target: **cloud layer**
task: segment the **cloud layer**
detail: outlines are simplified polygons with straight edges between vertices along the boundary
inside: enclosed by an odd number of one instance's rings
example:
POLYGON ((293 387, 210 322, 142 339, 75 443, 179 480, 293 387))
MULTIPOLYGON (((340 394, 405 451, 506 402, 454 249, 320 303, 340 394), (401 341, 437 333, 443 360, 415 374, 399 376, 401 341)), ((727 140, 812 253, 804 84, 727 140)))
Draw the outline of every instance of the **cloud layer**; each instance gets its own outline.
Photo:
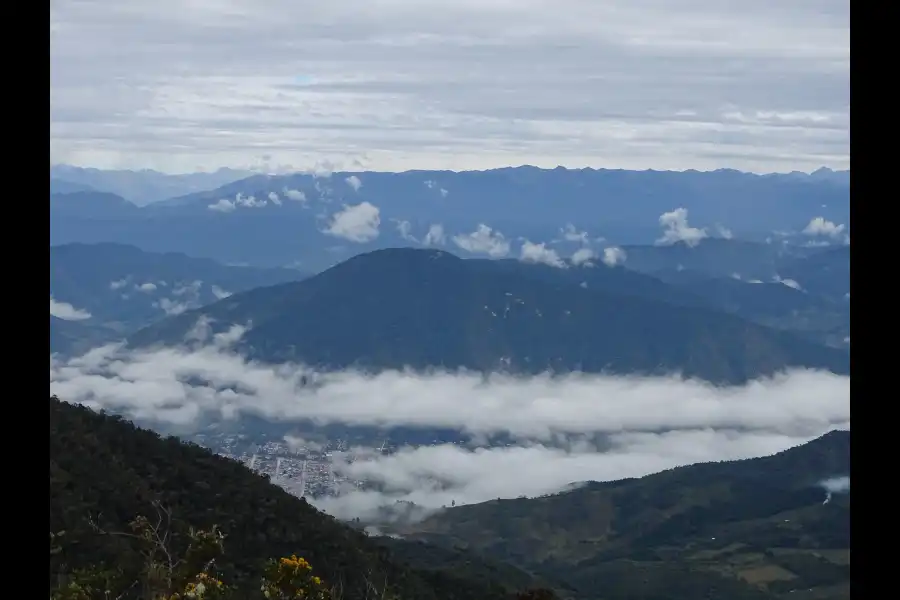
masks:
MULTIPOLYGON (((430 509, 449 504, 554 492, 574 481, 639 476, 682 464, 763 455, 802 443, 833 428, 849 428, 849 378, 804 370, 727 389, 675 378, 645 378, 574 375, 562 377, 517 377, 497 374, 488 379, 476 374, 391 372, 371 376, 350 371, 325 374, 290 365, 270 365, 248 362, 227 350, 244 331, 236 327, 201 348, 131 351, 115 346, 97 349, 77 359, 50 361, 50 392, 63 399, 123 413, 132 418, 182 426, 252 414, 283 424, 311 419, 315 423, 458 430, 468 435, 469 444, 405 447, 386 457, 369 449, 335 457, 336 470, 355 479, 364 478, 381 485, 379 493, 355 490, 337 499, 319 500, 320 506, 339 516, 364 516, 397 500, 409 500, 430 509)), ((208 328, 199 323, 194 338, 208 339, 208 328)))
POLYGON ((482 168, 514 164, 663 168, 716 168, 724 166, 760 171, 849 166, 849 3, 844 0, 745 3, 715 0, 690 0, 674 4, 660 0, 527 0, 515 3, 508 0, 347 0, 337 3, 299 3, 291 0, 210 2, 50 0, 51 103, 50 128, 51 161, 103 167, 152 167, 167 171, 190 171, 227 164, 301 169, 328 163, 330 169, 482 168))

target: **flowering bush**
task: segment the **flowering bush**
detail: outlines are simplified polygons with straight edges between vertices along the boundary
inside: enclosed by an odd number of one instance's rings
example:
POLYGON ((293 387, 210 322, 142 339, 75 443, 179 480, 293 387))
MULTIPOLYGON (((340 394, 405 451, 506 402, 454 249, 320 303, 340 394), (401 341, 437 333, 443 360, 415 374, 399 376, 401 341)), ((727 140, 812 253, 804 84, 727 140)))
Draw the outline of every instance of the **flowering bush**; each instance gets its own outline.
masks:
POLYGON ((312 568, 304 558, 293 555, 291 557, 270 561, 265 570, 261 590, 265 598, 272 600, 300 599, 309 600, 332 600, 331 593, 320 578, 312 573, 312 568))

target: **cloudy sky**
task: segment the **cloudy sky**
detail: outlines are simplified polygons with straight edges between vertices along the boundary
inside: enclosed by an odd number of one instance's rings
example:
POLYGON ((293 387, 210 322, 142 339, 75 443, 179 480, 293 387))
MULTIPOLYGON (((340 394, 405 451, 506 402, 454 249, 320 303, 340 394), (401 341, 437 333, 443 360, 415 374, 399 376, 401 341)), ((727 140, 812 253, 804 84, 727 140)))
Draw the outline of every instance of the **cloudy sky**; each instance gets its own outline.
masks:
POLYGON ((849 168, 849 0, 394 0, 265 0, 50 0, 51 91, 50 161, 110 168, 152 168, 177 173, 223 166, 303 169, 326 163, 343 169, 480 168, 519 164, 671 169, 728 167, 757 171, 811 170, 821 166, 849 168))

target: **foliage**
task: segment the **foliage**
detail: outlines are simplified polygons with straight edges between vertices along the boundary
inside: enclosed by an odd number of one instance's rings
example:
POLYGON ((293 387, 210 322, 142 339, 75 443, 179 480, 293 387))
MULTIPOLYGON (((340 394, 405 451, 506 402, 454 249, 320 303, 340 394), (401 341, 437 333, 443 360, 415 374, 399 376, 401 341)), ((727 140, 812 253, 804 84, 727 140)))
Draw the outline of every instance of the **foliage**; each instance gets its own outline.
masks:
POLYGON ((432 543, 452 547, 458 546, 568 584, 581 596, 611 600, 622 598, 758 598, 798 589, 825 588, 849 583, 849 568, 823 557, 850 550, 849 495, 834 495, 829 503, 822 505, 826 494, 819 484, 825 478, 850 472, 850 432, 835 431, 807 444, 766 458, 692 465, 636 479, 605 483, 588 483, 558 495, 532 499, 501 500, 449 509, 398 532, 432 543), (769 581, 761 573, 775 574, 769 581))
MULTIPOLYGON (((330 585, 331 600, 380 600, 395 597, 407 600, 507 600, 512 590, 495 582, 466 579, 466 573, 411 567, 369 537, 319 511, 236 462, 214 454, 205 449, 138 428, 120 418, 102 414, 50 398, 50 537, 49 582, 60 600, 164 598, 163 593, 178 594, 179 600, 189 598, 201 588, 208 599, 213 591, 243 599, 260 595, 262 585, 277 587, 286 583, 285 572, 273 571, 272 556, 301 556, 319 572, 297 571, 294 585, 318 577, 330 585), (220 589, 212 580, 228 584, 220 589)), ((322 592, 324 584, 307 587, 307 592, 322 592)))
POLYGON ((271 600, 287 600, 300 597, 311 600, 332 600, 332 595, 322 579, 312 573, 312 568, 305 559, 293 556, 271 561, 266 568, 261 589, 265 598, 271 600))

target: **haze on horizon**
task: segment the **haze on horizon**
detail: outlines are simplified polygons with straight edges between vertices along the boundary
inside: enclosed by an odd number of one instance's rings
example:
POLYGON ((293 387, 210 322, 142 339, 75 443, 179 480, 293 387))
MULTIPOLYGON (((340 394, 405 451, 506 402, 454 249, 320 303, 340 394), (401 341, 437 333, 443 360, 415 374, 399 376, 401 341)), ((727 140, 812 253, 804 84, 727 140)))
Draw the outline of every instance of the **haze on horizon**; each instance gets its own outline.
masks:
POLYGON ((330 4, 276 0, 262 4, 243 0, 216 2, 50 0, 51 63, 50 162, 111 169, 153 169, 174 174, 226 167, 269 172, 332 170, 482 169, 518 165, 674 170, 732 168, 760 173, 849 168, 849 2, 841 0, 742 3, 718 0, 610 0, 516 0, 348 0, 330 4))

